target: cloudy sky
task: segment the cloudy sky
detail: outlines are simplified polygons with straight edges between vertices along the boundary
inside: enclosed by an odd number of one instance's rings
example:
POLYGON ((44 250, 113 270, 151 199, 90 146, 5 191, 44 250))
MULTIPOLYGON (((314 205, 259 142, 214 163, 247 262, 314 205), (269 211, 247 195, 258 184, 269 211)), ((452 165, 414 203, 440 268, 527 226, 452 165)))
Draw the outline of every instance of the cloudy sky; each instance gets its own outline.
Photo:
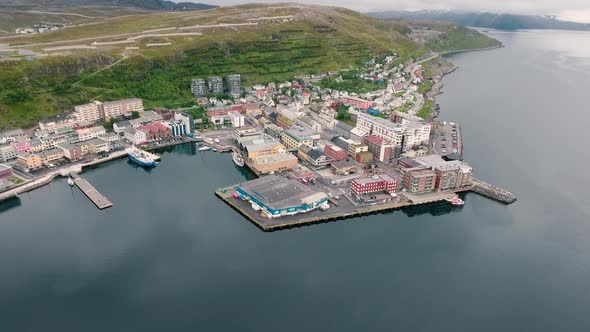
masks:
POLYGON ((294 2, 309 3, 341 6, 364 12, 375 10, 407 10, 430 9, 444 9, 474 11, 506 12, 510 13, 531 14, 544 14, 557 15, 559 18, 564 19, 585 22, 590 22, 590 0, 373 0, 369 1, 363 0, 322 0, 318 1, 300 0, 249 0, 213 0, 209 1, 203 0, 191 0, 194 2, 202 2, 220 5, 231 5, 252 2, 263 2, 267 3, 278 2, 294 2))

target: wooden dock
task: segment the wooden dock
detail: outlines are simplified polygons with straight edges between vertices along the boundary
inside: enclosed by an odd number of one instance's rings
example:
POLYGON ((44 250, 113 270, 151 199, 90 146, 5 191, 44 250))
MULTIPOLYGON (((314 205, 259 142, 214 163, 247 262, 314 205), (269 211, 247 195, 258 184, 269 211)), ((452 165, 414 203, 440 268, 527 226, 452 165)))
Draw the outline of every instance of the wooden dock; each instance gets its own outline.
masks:
POLYGON ((74 172, 70 172, 70 176, 73 180, 75 185, 96 205, 98 209, 102 210, 110 207, 113 205, 111 201, 105 197, 92 186, 88 181, 84 179, 74 172))

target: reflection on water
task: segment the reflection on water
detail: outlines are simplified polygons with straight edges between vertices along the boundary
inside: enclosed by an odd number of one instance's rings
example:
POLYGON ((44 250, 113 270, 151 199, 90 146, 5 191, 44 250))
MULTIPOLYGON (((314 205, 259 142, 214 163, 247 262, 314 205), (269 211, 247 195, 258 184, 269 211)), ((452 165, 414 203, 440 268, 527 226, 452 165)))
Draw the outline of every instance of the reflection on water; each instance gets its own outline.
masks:
POLYGON ((9 199, 2 202, 0 202, 0 214, 13 208, 14 208, 18 207, 22 205, 21 199, 18 197, 13 197, 9 199))

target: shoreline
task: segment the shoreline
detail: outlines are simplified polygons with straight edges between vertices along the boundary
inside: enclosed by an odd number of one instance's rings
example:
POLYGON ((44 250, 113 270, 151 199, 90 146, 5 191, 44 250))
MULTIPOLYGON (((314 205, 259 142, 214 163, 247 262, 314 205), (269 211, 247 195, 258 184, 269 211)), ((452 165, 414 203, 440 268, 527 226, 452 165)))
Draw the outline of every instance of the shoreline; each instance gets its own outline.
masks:
MULTIPOLYGON (((84 168, 87 168, 104 164, 111 161, 124 158, 127 154, 124 150, 120 151, 114 151, 107 157, 101 159, 97 159, 81 164, 74 164, 52 171, 37 179, 26 182, 21 185, 0 193, 0 204, 23 193, 29 192, 50 184, 56 177, 68 177, 70 172, 73 172, 78 174, 83 172, 84 168)), ((153 147, 149 147, 146 151, 199 141, 195 139, 190 139, 177 142, 172 142, 153 147)))

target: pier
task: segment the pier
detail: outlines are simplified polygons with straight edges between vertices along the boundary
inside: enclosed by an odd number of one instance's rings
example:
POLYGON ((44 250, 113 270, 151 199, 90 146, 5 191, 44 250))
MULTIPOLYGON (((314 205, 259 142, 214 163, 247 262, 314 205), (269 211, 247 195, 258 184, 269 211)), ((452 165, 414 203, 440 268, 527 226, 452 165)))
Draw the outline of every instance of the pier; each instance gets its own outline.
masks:
POLYGON ((455 191, 449 190, 437 192, 432 192, 418 195, 405 192, 399 193, 398 197, 388 202, 369 205, 360 205, 351 201, 347 196, 338 200, 330 199, 331 207, 327 212, 319 209, 304 213, 283 216, 271 219, 263 217, 260 212, 253 209, 249 201, 242 200, 233 196, 238 184, 216 190, 215 195, 263 231, 272 231, 334 221, 377 213, 382 213, 397 210, 401 208, 447 201, 462 192, 472 192, 505 204, 514 203, 517 199, 514 194, 506 190, 491 185, 473 178, 473 185, 455 191))
POLYGON ((105 209, 112 206, 112 202, 105 197, 96 190, 88 181, 84 179, 74 172, 70 172, 70 176, 73 180, 75 185, 100 209, 105 209))

